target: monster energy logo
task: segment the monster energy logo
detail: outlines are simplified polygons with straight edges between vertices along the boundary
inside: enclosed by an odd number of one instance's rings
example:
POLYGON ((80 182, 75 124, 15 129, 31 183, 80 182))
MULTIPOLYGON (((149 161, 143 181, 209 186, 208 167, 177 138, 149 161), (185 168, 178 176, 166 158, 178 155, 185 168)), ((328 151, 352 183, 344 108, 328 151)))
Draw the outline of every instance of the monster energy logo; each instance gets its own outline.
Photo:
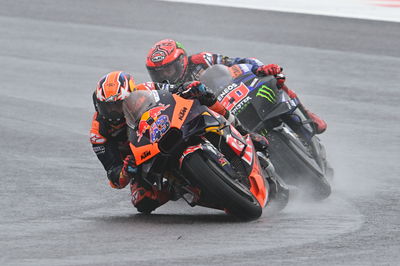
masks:
POLYGON ((261 135, 265 137, 269 136, 268 135, 268 133, 267 129, 262 129, 260 132, 261 135))
POLYGON ((260 87, 256 95, 267 99, 269 102, 274 103, 276 102, 276 97, 275 93, 272 89, 265 85, 262 85, 261 89, 260 87))

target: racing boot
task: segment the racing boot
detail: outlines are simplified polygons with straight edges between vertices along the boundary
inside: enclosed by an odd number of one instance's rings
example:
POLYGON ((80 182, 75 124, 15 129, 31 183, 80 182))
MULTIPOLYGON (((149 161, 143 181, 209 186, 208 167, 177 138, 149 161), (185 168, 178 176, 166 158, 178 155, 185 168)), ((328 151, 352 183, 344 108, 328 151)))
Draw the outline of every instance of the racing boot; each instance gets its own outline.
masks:
POLYGON ((170 193, 168 191, 166 187, 161 190, 157 190, 155 186, 153 186, 149 189, 145 189, 142 185, 141 187, 137 182, 131 182, 131 193, 132 197, 131 199, 132 203, 137 209, 140 212, 148 214, 155 210, 157 208, 169 201, 170 197, 170 193))
POLYGON ((266 152, 267 149, 269 144, 268 140, 263 136, 257 133, 253 132, 249 132, 249 130, 244 127, 238 119, 238 118, 234 116, 228 111, 227 110, 227 115, 224 117, 230 122, 231 122, 234 127, 238 130, 240 134, 244 136, 248 134, 252 140, 253 143, 256 150, 262 152, 266 152))
POLYGON ((314 125, 315 131, 316 134, 320 134, 324 132, 327 128, 327 123, 322 119, 314 113, 313 113, 305 108, 301 103, 299 103, 298 108, 309 117, 312 121, 314 125))
POLYGON ((318 116, 310 111, 306 109, 300 101, 296 93, 292 90, 287 87, 284 83, 285 79, 284 78, 282 79, 278 79, 278 80, 277 84, 279 88, 286 92, 291 99, 295 99, 299 102, 298 107, 301 111, 307 115, 313 122, 316 132, 316 134, 320 134, 324 132, 327 128, 327 123, 318 116))

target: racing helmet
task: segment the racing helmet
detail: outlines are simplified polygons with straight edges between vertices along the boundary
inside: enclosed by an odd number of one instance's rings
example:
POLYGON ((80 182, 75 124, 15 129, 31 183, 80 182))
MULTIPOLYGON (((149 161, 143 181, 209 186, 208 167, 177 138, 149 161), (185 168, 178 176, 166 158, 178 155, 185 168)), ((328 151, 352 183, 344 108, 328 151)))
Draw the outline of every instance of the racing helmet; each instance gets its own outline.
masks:
POLYGON ((149 50, 146 61, 146 66, 148 71, 151 78, 154 82, 167 82, 173 84, 182 82, 182 80, 188 67, 188 57, 186 52, 182 44, 171 39, 165 39, 158 42, 149 50))
POLYGON ((100 79, 97 85, 96 92, 96 105, 99 115, 109 123, 113 125, 118 125, 124 122, 124 118, 122 106, 123 100, 129 96, 130 92, 131 92, 136 88, 132 75, 125 73, 121 71, 115 71, 109 73, 100 79))

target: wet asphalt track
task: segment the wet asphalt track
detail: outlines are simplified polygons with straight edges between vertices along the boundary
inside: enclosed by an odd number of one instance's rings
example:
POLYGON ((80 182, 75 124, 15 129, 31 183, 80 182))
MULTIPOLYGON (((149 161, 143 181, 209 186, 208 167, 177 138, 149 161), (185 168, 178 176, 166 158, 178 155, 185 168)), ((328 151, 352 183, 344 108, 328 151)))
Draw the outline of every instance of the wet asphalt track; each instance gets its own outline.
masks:
POLYGON ((0 12, 0 211, 0 265, 161 265, 226 265, 398 265, 400 261, 399 147, 400 139, 399 91, 400 77, 400 24, 273 12, 210 7, 147 1, 118 1, 2 0, 0 12), (281 214, 273 216, 266 213, 256 222, 238 223, 222 213, 198 207, 192 208, 181 202, 172 202, 160 208, 151 216, 138 215, 131 206, 128 188, 117 192, 107 186, 105 175, 88 142, 88 131, 92 114, 91 94, 98 79, 109 71, 121 69, 134 73, 138 82, 149 80, 144 68, 144 58, 147 50, 154 42, 165 37, 176 38, 185 44, 190 53, 206 50, 233 56, 256 56, 266 63, 274 62, 282 65, 288 77, 288 85, 297 91, 306 105, 328 121, 329 129, 321 138, 326 145, 332 163, 336 171, 332 197, 321 203, 308 203, 295 198, 281 214))

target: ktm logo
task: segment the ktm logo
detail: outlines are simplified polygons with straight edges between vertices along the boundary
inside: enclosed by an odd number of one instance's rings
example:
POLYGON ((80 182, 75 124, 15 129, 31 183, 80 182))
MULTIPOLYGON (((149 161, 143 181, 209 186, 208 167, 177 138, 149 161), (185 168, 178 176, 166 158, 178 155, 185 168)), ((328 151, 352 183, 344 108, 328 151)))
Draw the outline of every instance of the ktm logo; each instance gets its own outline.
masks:
POLYGON ((142 160, 149 156, 150 156, 151 152, 150 151, 146 151, 142 153, 141 158, 142 160))
POLYGON ((265 85, 262 85, 262 87, 260 87, 256 95, 264 98, 268 100, 269 102, 274 103, 276 102, 276 95, 273 89, 272 89, 265 85))
POLYGON ((187 111, 187 109, 188 108, 184 107, 180 110, 178 118, 179 120, 183 120, 183 118, 185 115, 187 111))

